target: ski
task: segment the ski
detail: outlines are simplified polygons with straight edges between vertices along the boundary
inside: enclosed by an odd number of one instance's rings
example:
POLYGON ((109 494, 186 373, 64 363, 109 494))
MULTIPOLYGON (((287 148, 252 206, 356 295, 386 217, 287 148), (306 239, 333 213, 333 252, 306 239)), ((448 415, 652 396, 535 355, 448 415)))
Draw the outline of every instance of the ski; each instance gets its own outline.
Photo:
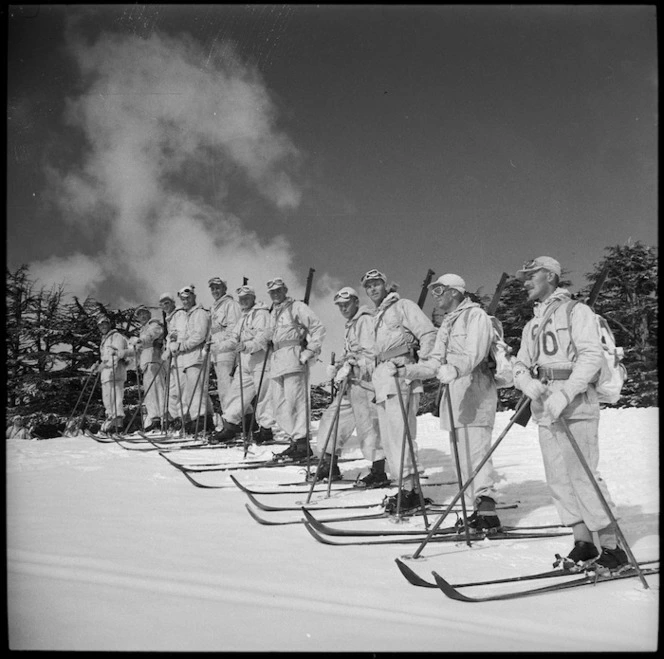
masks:
MULTIPOLYGON (((184 471, 193 472, 207 472, 224 471, 236 469, 246 469, 269 468, 284 467, 293 466, 302 468, 306 466, 306 461, 296 462, 275 462, 271 460, 240 461, 233 463, 228 462, 224 463, 217 462, 203 463, 194 463, 187 465, 180 463, 169 458, 163 450, 158 454, 175 467, 184 471)), ((338 462, 348 462, 355 461, 356 459, 342 459, 338 462)), ((315 464, 313 458, 310 464, 315 464)))
MULTIPOLYGON (((456 588, 469 587, 519 582, 577 575, 581 572, 568 571, 558 568, 537 573, 533 573, 519 576, 452 584, 451 587, 456 588)), ((413 585, 420 587, 431 588, 438 588, 438 583, 426 580, 398 558, 395 561, 400 571, 407 581, 413 585)), ((649 561, 640 561, 639 566, 646 565, 659 561, 658 559, 649 561)))
MULTIPOLYGON (((309 521, 305 521, 304 526, 315 539, 324 544, 339 546, 373 545, 388 544, 407 544, 420 543, 428 536, 424 530, 419 537, 402 537, 379 538, 357 539, 347 538, 343 541, 332 540, 330 536, 319 533, 309 521)), ((548 538, 558 534, 538 533, 520 533, 504 532, 489 534, 474 534, 471 540, 476 542, 486 540, 496 541, 503 540, 548 538)), ((454 534, 433 535, 429 542, 434 543, 446 542, 451 543, 465 543, 464 535, 454 534)))
MULTIPOLYGON (((247 503, 244 504, 251 517, 261 525, 272 526, 299 524, 303 524, 306 520, 302 517, 295 520, 284 520, 278 521, 272 520, 268 520, 261 516, 247 503)), ((348 521, 374 519, 378 519, 387 517, 387 513, 382 512, 362 515, 327 518, 323 521, 343 522, 348 521)))
MULTIPOLYGON (((422 537, 428 535, 427 529, 339 529, 329 526, 316 518, 308 510, 303 510, 306 519, 318 532, 326 535, 350 537, 359 536, 365 537, 372 536, 392 536, 415 535, 422 537)), ((518 533, 522 531, 540 531, 551 528, 564 528, 560 525, 529 527, 531 526, 512 526, 502 525, 502 531, 496 533, 510 533, 518 537, 518 533)), ((434 534, 444 534, 457 533, 461 539, 465 538, 463 529, 453 526, 438 528, 434 534)), ((565 532, 553 532, 546 534, 552 536, 567 535, 571 532, 568 528, 565 532)), ((494 533, 483 533, 482 536, 490 536, 494 533)), ((471 538, 476 534, 471 532, 471 538)))
MULTIPOLYGON (((588 573, 582 577, 561 583, 533 588, 521 591, 482 596, 470 596, 463 594, 434 571, 432 572, 438 588, 448 597, 457 601, 470 602, 480 602, 508 600, 565 590, 577 587, 609 582, 621 579, 637 577, 638 573, 636 569, 630 566, 627 570, 614 574, 605 575, 598 573, 588 573)), ((642 569, 641 571, 643 575, 659 574, 659 567, 642 569)))
POLYGON ((100 443, 114 443, 114 440, 110 436, 104 435, 99 435, 92 432, 84 428, 83 433, 84 435, 91 438, 96 441, 100 443))
POLYGON ((311 508, 315 510, 354 509, 362 509, 371 508, 382 505, 382 503, 378 502, 363 504, 342 505, 322 506, 318 506, 313 502, 306 504, 302 504, 291 506, 278 506, 265 504, 256 499, 253 494, 245 492, 246 495, 255 506, 265 511, 303 511, 305 506, 311 506, 311 508))
MULTIPOLYGON (((237 487, 242 491, 248 494, 261 495, 293 494, 308 493, 311 488, 311 483, 304 482, 291 485, 296 486, 304 485, 308 487, 288 489, 276 489, 254 490, 241 483, 231 474, 230 478, 237 487)), ((349 491, 356 490, 352 484, 355 481, 344 480, 332 482, 332 492, 341 491, 349 491)), ((318 487, 322 485, 326 490, 328 483, 321 481, 315 485, 319 489, 314 488, 314 492, 319 492, 324 488, 318 487)))

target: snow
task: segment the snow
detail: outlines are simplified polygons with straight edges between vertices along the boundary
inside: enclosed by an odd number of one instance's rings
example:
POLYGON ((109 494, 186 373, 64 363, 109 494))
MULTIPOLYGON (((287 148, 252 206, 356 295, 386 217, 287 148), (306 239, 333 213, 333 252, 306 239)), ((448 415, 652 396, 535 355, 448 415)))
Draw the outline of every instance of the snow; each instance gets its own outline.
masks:
MULTIPOLYGON (((657 647, 659 611, 659 575, 647 577, 649 590, 636 578, 515 600, 472 604, 449 600, 439 590, 414 587, 403 578, 393 559, 412 555, 418 544, 335 547, 316 542, 301 524, 262 526, 244 510, 249 498, 231 483, 229 473, 257 488, 302 479, 302 470, 296 467, 201 474, 198 481, 223 487, 208 489, 195 488, 182 474, 154 451, 127 450, 80 435, 43 441, 7 440, 7 536, 9 649, 15 650, 175 651, 654 651, 657 647)), ((604 409, 601 419, 601 470, 618 508, 621 527, 638 560, 659 558, 659 470, 658 409, 604 409)), ((508 576, 550 569, 555 552, 568 553, 571 537, 426 545, 419 560, 405 560, 417 573, 430 580, 433 569, 451 582, 508 576)), ((501 504, 519 503, 516 509, 501 510, 501 521, 510 524, 555 524, 559 521, 546 488, 535 424, 512 427, 494 455, 501 504)), ((430 482, 451 481, 454 475, 447 437, 431 414, 418 417, 420 459, 430 482)), ((239 449, 172 452, 171 456, 183 462, 234 460, 239 449)), ((385 490, 332 494, 340 504, 382 500, 385 490)), ((302 493, 257 497, 264 503, 291 506, 306 499, 302 493)), ((447 502, 457 492, 453 485, 426 487, 426 495, 447 502)), ((258 512, 268 520, 297 520, 300 512, 258 512)), ((366 461, 341 463, 348 477, 367 470, 366 461)), ((500 412, 493 435, 496 439, 509 420, 509 412, 500 412)), ((399 527, 392 521, 353 522, 360 527, 399 527)), ((418 528, 419 521, 402 522, 408 528, 418 528)), ((338 511, 325 511, 317 517, 336 516, 338 511)), ((255 458, 270 448, 255 448, 255 458)), ((360 455, 353 442, 350 455, 360 455)), ((492 588, 518 589, 514 584, 492 588)))

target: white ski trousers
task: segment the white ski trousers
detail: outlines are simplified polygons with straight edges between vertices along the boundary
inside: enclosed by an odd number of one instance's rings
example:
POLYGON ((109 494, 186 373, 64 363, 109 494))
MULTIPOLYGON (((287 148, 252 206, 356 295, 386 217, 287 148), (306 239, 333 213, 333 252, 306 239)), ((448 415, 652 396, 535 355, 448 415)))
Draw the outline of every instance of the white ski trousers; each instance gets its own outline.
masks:
MULTIPOLYGON (((338 455, 356 430, 363 457, 371 463, 385 458, 385 454, 381 445, 377 407, 372 401, 374 393, 356 384, 350 384, 343 397, 339 409, 339 417, 336 441, 336 454, 338 455)), ((338 402, 338 396, 323 414, 319 423, 317 438, 317 453, 320 455, 330 432, 326 453, 331 456, 334 439, 333 421, 335 420, 338 402)))

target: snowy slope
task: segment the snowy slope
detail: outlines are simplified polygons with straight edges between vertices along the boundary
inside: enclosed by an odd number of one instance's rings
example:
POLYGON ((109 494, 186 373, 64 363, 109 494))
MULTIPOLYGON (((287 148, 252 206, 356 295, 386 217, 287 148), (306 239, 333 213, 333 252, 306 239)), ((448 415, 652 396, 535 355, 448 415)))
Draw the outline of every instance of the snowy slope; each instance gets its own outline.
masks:
MULTIPOLYGON (((82 436, 41 441, 7 440, 7 513, 8 617, 11 650, 254 651, 486 651, 655 650, 658 631, 659 576, 648 577, 648 591, 635 579, 512 601, 473 604, 451 601, 438 590, 411 586, 398 571, 393 559, 411 554, 419 545, 327 546, 314 541, 301 524, 262 527, 245 511, 246 496, 231 483, 227 472, 202 475, 198 480, 224 488, 197 489, 155 452, 130 451, 82 436)), ((600 469, 618 506, 622 528, 638 559, 658 558, 659 474, 658 409, 612 409, 602 412, 600 469)), ((426 579, 434 569, 452 582, 514 575, 549 569, 555 552, 567 553, 572 545, 569 537, 476 543, 427 544, 420 559, 408 563, 426 579)), ((518 508, 502 511, 501 519, 508 524, 547 524, 559 522, 545 486, 535 425, 512 428, 494 455, 501 503, 518 503, 518 508)), ((428 414, 418 418, 419 455, 431 482, 451 481, 454 476, 446 434, 437 429, 438 420, 428 414)), ((301 469, 289 468, 235 472, 237 479, 258 487, 301 478, 301 469)), ((379 501, 386 491, 335 493, 337 502, 379 501)), ((260 496, 265 503, 287 505, 303 502, 307 495, 260 496)), ((450 500, 454 486, 427 487, 426 494, 437 501, 450 500)), ((296 512, 262 512, 271 520, 296 520, 302 516, 296 512)), ((364 461, 341 465, 350 477, 367 468, 364 461)), ((498 413, 494 439, 508 422, 509 413, 498 413)), ((178 460, 202 461, 196 451, 180 452, 178 460)), ((393 522, 379 521, 368 524, 398 528, 393 522)), ((418 528, 414 519, 403 527, 418 528)))

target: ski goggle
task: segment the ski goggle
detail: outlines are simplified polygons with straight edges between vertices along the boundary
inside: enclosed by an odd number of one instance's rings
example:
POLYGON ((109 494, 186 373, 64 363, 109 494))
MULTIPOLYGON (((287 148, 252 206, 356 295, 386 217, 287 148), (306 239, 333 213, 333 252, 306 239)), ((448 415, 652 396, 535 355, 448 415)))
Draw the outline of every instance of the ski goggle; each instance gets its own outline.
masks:
POLYGON ((341 301, 345 302, 350 300, 359 297, 350 290, 344 289, 337 293, 334 297, 334 302, 335 304, 341 301))
POLYGON ((434 296, 439 297, 441 297, 449 288, 449 287, 441 284, 432 288, 431 287, 431 292, 434 296))
POLYGON ((181 297, 186 297, 194 294, 194 290, 193 286, 187 286, 178 291, 178 296, 181 297))
POLYGON ((361 279, 361 283, 364 285, 367 281, 374 279, 378 279, 386 283, 387 280, 385 275, 376 269, 372 269, 367 272, 361 279))
POLYGON ((281 287, 285 287, 285 283, 283 279, 283 278, 278 277, 267 282, 267 286, 268 290, 276 289, 277 288, 281 287))

